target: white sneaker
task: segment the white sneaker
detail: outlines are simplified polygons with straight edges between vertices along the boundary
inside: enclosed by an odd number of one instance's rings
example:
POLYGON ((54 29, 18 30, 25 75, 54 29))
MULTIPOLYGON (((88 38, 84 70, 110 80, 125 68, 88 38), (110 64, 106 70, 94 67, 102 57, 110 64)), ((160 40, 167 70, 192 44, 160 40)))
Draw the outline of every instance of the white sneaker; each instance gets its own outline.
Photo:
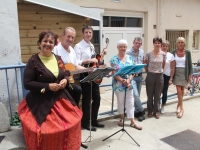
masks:
POLYGON ((164 109, 164 105, 162 108, 161 106, 161 114, 164 114, 165 113, 164 109))

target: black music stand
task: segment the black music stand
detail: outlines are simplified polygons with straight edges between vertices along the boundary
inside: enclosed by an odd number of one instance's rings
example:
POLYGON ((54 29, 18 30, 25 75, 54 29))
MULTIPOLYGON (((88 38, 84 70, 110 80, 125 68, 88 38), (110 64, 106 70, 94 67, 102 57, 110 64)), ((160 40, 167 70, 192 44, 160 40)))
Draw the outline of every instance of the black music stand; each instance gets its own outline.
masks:
POLYGON ((101 79, 107 75, 112 71, 115 70, 115 69, 111 67, 106 67, 108 68, 97 68, 90 74, 83 79, 79 81, 81 82, 79 83, 83 83, 87 82, 90 83, 91 87, 91 91, 90 98, 91 99, 90 102, 90 134, 84 143, 87 142, 88 139, 90 140, 88 142, 91 142, 91 137, 92 139, 91 132, 91 125, 92 117, 91 119, 92 109, 92 81, 94 81, 98 79, 101 79))
MULTIPOLYGON (((137 65, 127 66, 126 66, 113 75, 113 77, 116 76, 120 76, 118 75, 125 76, 125 79, 127 79, 127 75, 128 76, 132 74, 134 74, 138 72, 142 69, 144 68, 145 64, 135 64, 137 65)), ((123 121, 123 125, 122 129, 121 129, 108 137, 102 140, 103 141, 107 140, 109 138, 121 131, 127 133, 132 140, 140 147, 140 146, 131 136, 124 128, 124 120, 125 120, 124 118, 123 121)), ((124 117, 125 119, 125 110, 126 96, 126 91, 127 87, 125 87, 125 91, 124 104, 124 117)))

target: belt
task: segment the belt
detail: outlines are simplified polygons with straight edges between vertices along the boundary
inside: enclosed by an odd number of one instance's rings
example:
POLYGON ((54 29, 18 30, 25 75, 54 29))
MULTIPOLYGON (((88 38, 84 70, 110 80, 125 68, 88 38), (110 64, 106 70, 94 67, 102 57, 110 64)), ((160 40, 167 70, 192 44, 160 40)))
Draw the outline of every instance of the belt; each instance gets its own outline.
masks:
POLYGON ((134 76, 142 76, 142 72, 140 73, 134 74, 134 76))

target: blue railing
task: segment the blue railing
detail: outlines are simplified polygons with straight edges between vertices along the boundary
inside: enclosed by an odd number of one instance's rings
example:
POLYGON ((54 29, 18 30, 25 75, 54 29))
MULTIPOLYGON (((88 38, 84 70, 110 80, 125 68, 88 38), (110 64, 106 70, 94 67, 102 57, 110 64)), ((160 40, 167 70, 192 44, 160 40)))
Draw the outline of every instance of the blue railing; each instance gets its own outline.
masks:
POLYGON ((0 66, 0 70, 5 70, 6 84, 7 92, 8 96, 7 94, 8 98, 9 108, 11 120, 11 124, 13 124, 12 115, 13 117, 12 112, 11 97, 9 82, 8 71, 10 69, 14 69, 15 80, 16 86, 16 90, 18 103, 20 103, 20 99, 19 86, 19 82, 22 86, 22 94, 24 98, 26 94, 25 88, 24 90, 24 85, 22 84, 23 76, 23 75, 25 64, 20 64, 20 65, 4 66, 0 66), (21 78, 19 81, 17 73, 17 69, 20 69, 20 74, 21 78))
MULTIPOLYGON (((22 97, 24 98, 27 93, 27 90, 24 89, 24 84, 22 84, 23 78, 23 74, 25 66, 25 64, 19 64, 21 65, 4 66, 0 66, 0 70, 5 70, 6 82, 5 80, 6 84, 8 97, 9 106, 10 116, 12 118, 12 112, 11 97, 9 84, 8 71, 10 69, 14 69, 15 73, 14 72, 15 76, 16 90, 17 94, 18 104, 20 101, 20 97, 22 97), (19 84, 21 84, 22 88, 22 95, 20 95, 19 88, 19 84), (17 70, 18 69, 20 69, 20 79, 18 79, 17 70)), ((109 111, 103 112, 98 115, 110 114, 113 115, 117 110, 118 109, 114 109, 114 93, 112 90, 112 99, 111 110, 109 111)), ((194 73, 193 76, 194 76, 192 86, 191 97, 194 93, 195 89, 195 77, 196 77, 200 76, 200 72, 196 73, 194 73)), ((102 87, 112 86, 112 84, 103 84, 99 86, 102 87)), ((173 97, 177 95, 175 92, 174 94, 172 94, 168 95, 168 99, 170 99, 170 97, 173 97)), ((146 101, 141 104, 145 104, 147 103, 146 101)), ((13 124, 12 120, 11 118, 11 124, 13 124)), ((0 97, 0 101, 2 101, 1 99, 0 97)), ((200 67, 199 68, 200 70, 200 67)))

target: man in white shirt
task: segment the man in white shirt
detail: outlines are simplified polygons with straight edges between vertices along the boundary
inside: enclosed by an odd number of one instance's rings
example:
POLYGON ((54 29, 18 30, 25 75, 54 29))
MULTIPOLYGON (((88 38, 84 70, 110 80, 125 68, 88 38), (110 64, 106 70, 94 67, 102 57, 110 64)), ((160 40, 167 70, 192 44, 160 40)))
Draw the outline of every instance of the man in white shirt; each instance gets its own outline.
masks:
MULTIPOLYGON (((63 60, 64 64, 71 63, 74 65, 76 70, 82 69, 86 69, 78 64, 75 52, 73 48, 71 46, 73 43, 75 39, 76 33, 75 29, 71 27, 66 27, 62 35, 62 39, 60 43, 56 46, 54 48, 53 52, 57 55, 61 56, 62 60, 63 60)), ((72 87, 72 89, 68 87, 65 88, 68 90, 72 97, 75 101, 78 106, 80 99, 80 98, 82 91, 81 87, 73 83, 71 83, 72 87)))
MULTIPOLYGON (((142 77, 142 72, 136 73, 132 81, 133 91, 134 98, 135 112, 135 117, 138 118, 138 121, 143 121, 145 119, 144 114, 145 114, 142 105, 140 98, 140 95, 142 83, 143 78, 142 77)), ((133 47, 125 52, 127 53, 125 54, 132 56, 135 64, 143 64, 144 58, 144 51, 140 48, 142 44, 142 39, 140 37, 136 37, 133 42, 133 47)))
MULTIPOLYGON (((100 96, 99 85, 94 82, 92 82, 92 99, 93 101, 91 106, 92 108, 92 112, 91 116, 92 120, 92 125, 90 128, 90 106, 91 96, 90 98, 91 92, 91 87, 90 83, 80 83, 82 88, 82 109, 83 113, 82 122, 82 127, 88 130, 91 128, 91 131, 96 131, 96 128, 94 127, 99 127, 103 128, 105 126, 97 121, 98 112, 100 104, 100 96)), ((96 52, 95 51, 94 46, 90 41, 92 38, 93 34, 93 30, 91 26, 86 26, 82 28, 83 40, 76 44, 74 48, 76 54, 77 60, 79 65, 86 65, 90 63, 98 63, 98 61, 95 57, 96 52)), ((88 75, 88 73, 84 73, 80 74, 80 79, 82 79, 88 75)), ((104 49, 103 52, 104 53, 108 50, 104 49)))

